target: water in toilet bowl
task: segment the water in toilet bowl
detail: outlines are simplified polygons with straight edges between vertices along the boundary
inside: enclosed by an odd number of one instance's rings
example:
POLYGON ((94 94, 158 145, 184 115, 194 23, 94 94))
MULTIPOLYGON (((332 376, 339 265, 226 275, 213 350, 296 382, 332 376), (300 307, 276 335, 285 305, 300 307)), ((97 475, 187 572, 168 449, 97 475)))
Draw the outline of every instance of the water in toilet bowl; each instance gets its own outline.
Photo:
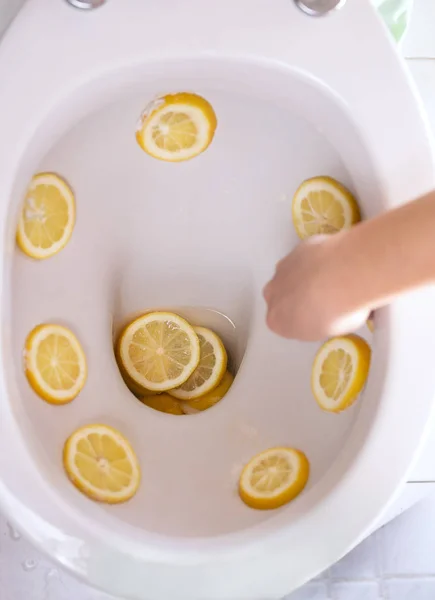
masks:
POLYGON ((15 356, 20 357, 24 338, 36 323, 54 319, 74 329, 82 342, 87 357, 89 374, 85 388, 76 400, 56 414, 36 398, 23 379, 20 383, 23 407, 31 424, 29 441, 44 473, 63 494, 76 494, 64 476, 59 458, 64 441, 74 429, 90 422, 106 422, 122 431, 130 440, 140 460, 143 476, 140 490, 130 502, 118 508, 92 505, 88 511, 109 511, 127 523, 154 533, 192 537, 212 536, 248 528, 270 517, 247 508, 238 499, 237 484, 242 466, 254 455, 270 446, 289 445, 305 450, 311 465, 310 486, 314 486, 337 457, 358 413, 358 404, 338 417, 320 411, 310 392, 311 365, 318 346, 280 340, 266 329, 261 291, 279 259, 298 242, 291 220, 291 200, 301 180, 325 172, 354 190, 354 182, 340 153, 315 125, 286 108, 246 94, 207 89, 203 92, 212 103, 219 120, 216 138, 205 153, 182 164, 166 164, 145 155, 134 141, 134 126, 145 99, 155 90, 140 90, 86 117, 62 136, 37 165, 37 171, 49 170, 63 174, 73 187, 77 203, 77 222, 71 241, 59 255, 37 265, 17 252, 14 261, 14 293, 13 322, 16 335, 15 356), (120 377, 113 351, 113 341, 122 326, 138 314, 155 309, 169 309, 197 323, 211 327, 222 337, 234 362, 237 376, 225 399, 207 412, 176 420, 142 405, 129 393, 120 377))

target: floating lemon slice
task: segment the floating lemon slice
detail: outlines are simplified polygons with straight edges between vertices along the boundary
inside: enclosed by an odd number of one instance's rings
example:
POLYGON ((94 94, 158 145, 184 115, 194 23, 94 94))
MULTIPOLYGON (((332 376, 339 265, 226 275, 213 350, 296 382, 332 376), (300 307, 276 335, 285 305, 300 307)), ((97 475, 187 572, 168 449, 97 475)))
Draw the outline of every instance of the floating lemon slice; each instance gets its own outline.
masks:
POLYGON ((194 327, 194 331, 198 337, 200 346, 200 360, 198 365, 195 370, 185 383, 175 389, 171 389, 169 394, 180 400, 190 400, 201 397, 217 387, 226 372, 227 362, 227 354, 224 346, 220 338, 212 331, 204 327, 194 327))
POLYGON ((105 425, 96 424, 83 427, 74 432, 65 443, 63 455, 63 460, 65 471, 72 482, 82 493, 95 500, 112 504, 124 502, 130 499, 137 491, 140 481, 140 470, 137 458, 130 444, 117 430, 105 425))
POLYGON ((157 394, 153 396, 144 396, 141 400, 145 405, 158 411, 161 412, 174 415, 185 415, 178 401, 167 393, 163 393, 161 394, 157 394))
POLYGON ((322 176, 312 178, 303 182, 294 195, 292 206, 292 213, 294 226, 298 235, 302 239, 318 234, 330 234, 349 228, 360 220, 360 213, 358 205, 350 191, 337 181, 330 177, 322 176))
POLYGON ((198 95, 190 93, 177 93, 158 98, 148 105, 141 116, 137 127, 136 138, 142 149, 155 158, 167 161, 182 161, 190 159, 202 153, 209 145, 213 138, 217 124, 216 116, 212 107, 207 100, 198 95))
POLYGON ((139 317, 125 328, 119 339, 117 352, 122 366, 130 377, 141 386, 151 391, 165 391, 183 384, 190 376, 198 365, 200 357, 200 348, 198 338, 194 330, 186 320, 175 314, 167 312, 154 312, 139 317))
POLYGON ((255 456, 243 469, 239 482, 239 494, 244 503, 255 509, 275 509, 291 501, 302 492, 308 480, 309 474, 309 462, 305 455, 301 452, 292 448, 280 447, 267 450, 255 456))
POLYGON ((374 333, 375 329, 374 316, 372 315, 370 315, 366 322, 367 326, 371 333, 374 333))
POLYGON ((233 375, 228 371, 226 371, 219 385, 209 392, 199 398, 183 402, 180 402, 181 407, 186 414, 191 414, 197 412, 206 410, 210 408, 220 401, 227 393, 231 386, 234 380, 233 375))
POLYGON ((364 339, 356 335, 349 335, 333 338, 324 343, 316 355, 312 369, 312 378, 311 383, 314 396, 321 408, 330 412, 339 412, 352 405, 360 393, 366 381, 370 367, 371 349, 364 339))
POLYGON ((29 256, 36 259, 44 259, 52 256, 61 250, 66 245, 70 238, 75 224, 75 202, 73 193, 68 184, 56 174, 50 173, 41 173, 34 176, 28 189, 24 201, 19 220, 17 232, 17 242, 22 251, 29 256))
POLYGON ((64 404, 70 402, 79 394, 85 383, 87 375, 87 370, 85 354, 75 335, 68 329, 62 326, 53 324, 44 324, 36 327, 27 338, 25 346, 25 365, 27 378, 34 391, 42 398, 51 404, 64 404))

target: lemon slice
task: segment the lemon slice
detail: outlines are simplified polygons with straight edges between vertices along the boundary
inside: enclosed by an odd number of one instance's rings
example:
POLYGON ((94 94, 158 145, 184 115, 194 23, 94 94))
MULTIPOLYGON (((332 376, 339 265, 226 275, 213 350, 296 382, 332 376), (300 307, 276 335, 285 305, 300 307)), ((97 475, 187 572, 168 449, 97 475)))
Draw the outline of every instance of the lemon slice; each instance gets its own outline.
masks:
POLYGON ((52 404, 64 404, 70 402, 79 394, 85 383, 87 375, 87 370, 85 354, 75 335, 68 329, 62 326, 54 324, 45 324, 35 327, 27 338, 25 346, 25 365, 27 378, 31 386, 40 397, 52 404))
POLYGON ((217 124, 216 116, 212 107, 207 100, 198 95, 191 93, 179 93, 169 95, 156 99, 147 106, 141 116, 136 131, 136 139, 143 150, 155 158, 167 161, 182 161, 190 159, 202 153, 210 144, 213 138, 217 124))
POLYGON ((64 468, 69 478, 76 487, 87 496, 95 500, 112 504, 124 502, 130 499, 137 491, 140 481, 140 470, 137 458, 130 444, 120 432, 106 425, 95 424, 80 428, 69 437, 64 446, 63 459, 64 468))
POLYGON ((330 412, 339 412, 352 405, 360 393, 366 381, 370 367, 371 349, 364 339, 356 335, 349 335, 333 338, 322 345, 315 358, 312 370, 312 378, 311 383, 314 396, 321 408, 330 412))
POLYGON ((167 393, 160 394, 156 394, 153 396, 144 396, 141 400, 145 405, 158 411, 161 412, 174 415, 185 415, 178 401, 167 393))
POLYGON ((119 356, 118 351, 115 352, 118 366, 120 373, 125 384, 129 390, 136 398, 141 399, 146 396, 155 396, 157 392, 148 390, 139 384, 131 378, 125 369, 123 365, 119 356))
POLYGON ((200 357, 200 348, 198 338, 194 330, 186 320, 175 314, 167 312, 154 312, 139 317, 125 328, 118 341, 118 354, 123 367, 129 376, 137 383, 148 390, 155 391, 165 391, 183 384, 190 376, 198 365, 200 357))
POLYGON ((209 409, 221 400, 226 395, 234 380, 233 375, 228 371, 226 371, 218 386, 209 392, 198 398, 187 401, 180 402, 181 407, 185 414, 192 414, 199 411, 203 411, 209 409))
POLYGON ((75 202, 73 193, 68 184, 55 173, 39 173, 33 177, 25 197, 19 220, 17 232, 17 242, 22 251, 29 256, 36 259, 44 259, 52 256, 61 250, 66 245, 70 238, 75 224, 75 202))
POLYGON ((374 316, 373 314, 371 315, 370 315, 366 322, 368 328, 371 333, 374 333, 375 329, 374 316))
POLYGON ((227 365, 227 354, 220 337, 211 330, 204 327, 194 327, 194 331, 198 337, 200 346, 200 360, 198 365, 190 377, 179 387, 175 389, 171 389, 169 393, 176 398, 182 400, 189 400, 201 397, 215 388, 221 381, 225 373, 227 365))
POLYGON ((303 453, 293 448, 280 447, 266 450, 255 456, 243 469, 239 482, 239 494, 244 503, 255 509, 275 509, 291 501, 302 492, 308 480, 309 474, 309 461, 303 453))
POLYGON ((360 220, 360 213, 358 205, 350 191, 337 181, 330 177, 322 176, 312 178, 303 182, 294 195, 292 206, 292 213, 294 226, 298 235, 302 239, 318 234, 330 234, 349 228, 360 220))

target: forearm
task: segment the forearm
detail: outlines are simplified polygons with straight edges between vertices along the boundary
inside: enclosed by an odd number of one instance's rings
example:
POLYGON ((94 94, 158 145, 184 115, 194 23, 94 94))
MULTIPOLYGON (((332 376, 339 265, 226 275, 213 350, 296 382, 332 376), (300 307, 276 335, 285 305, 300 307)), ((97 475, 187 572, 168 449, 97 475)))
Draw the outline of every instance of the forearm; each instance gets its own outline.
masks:
POLYGON ((339 300, 346 312, 366 307, 377 307, 385 305, 398 294, 435 281, 435 191, 413 202, 360 224, 338 238, 332 249, 336 263, 335 275, 333 284, 337 291, 339 300))

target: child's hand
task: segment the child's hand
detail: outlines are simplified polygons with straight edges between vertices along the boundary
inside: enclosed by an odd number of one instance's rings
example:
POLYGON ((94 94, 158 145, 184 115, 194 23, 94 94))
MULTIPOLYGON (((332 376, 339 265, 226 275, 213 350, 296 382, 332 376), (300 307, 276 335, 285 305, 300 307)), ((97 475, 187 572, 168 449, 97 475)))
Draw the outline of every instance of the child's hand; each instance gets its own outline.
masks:
POLYGON ((340 251, 340 234, 332 236, 318 236, 303 242, 277 265, 275 275, 263 290, 267 305, 267 323, 271 330, 284 337, 302 340, 318 340, 329 336, 347 333, 361 326, 368 317, 369 309, 360 310, 350 315, 346 301, 346 286, 353 283, 339 280, 337 255, 340 251))
POLYGON ((363 324, 371 310, 387 305, 397 296, 407 291, 435 282, 435 191, 423 197, 357 225, 349 230, 329 236, 322 236, 303 242, 278 264, 274 278, 265 288, 264 293, 268 308, 267 321, 270 328, 281 336, 303 340, 314 340, 350 332, 363 324))

